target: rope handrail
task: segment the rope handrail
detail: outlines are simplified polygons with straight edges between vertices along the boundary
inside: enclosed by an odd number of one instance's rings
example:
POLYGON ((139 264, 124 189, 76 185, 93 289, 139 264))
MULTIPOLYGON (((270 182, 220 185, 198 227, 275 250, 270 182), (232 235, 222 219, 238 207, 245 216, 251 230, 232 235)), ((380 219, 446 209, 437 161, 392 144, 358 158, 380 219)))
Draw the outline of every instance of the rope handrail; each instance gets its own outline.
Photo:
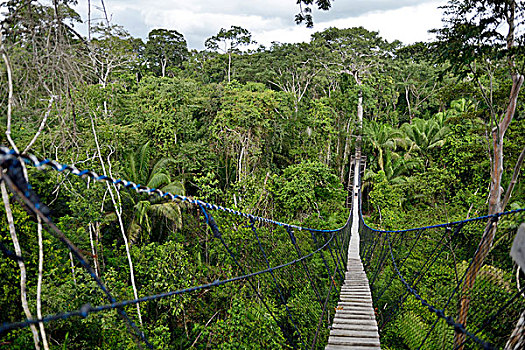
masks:
POLYGON ((105 181, 125 188, 134 190, 138 193, 143 193, 162 198, 166 197, 173 201, 187 202, 197 207, 203 207, 207 209, 220 211, 258 221, 277 225, 283 227, 289 227, 298 230, 304 230, 316 232, 325 232, 327 233, 339 231, 344 228, 347 224, 335 229, 317 229, 300 226, 282 222, 271 219, 250 214, 230 208, 181 195, 165 192, 156 188, 152 188, 126 180, 103 175, 99 175, 95 172, 90 170, 79 170, 76 166, 72 165, 63 164, 47 158, 41 159, 32 154, 19 154, 14 150, 0 145, 0 163, 10 159, 21 159, 25 162, 39 169, 47 166, 58 172, 70 171, 68 172, 79 177, 88 177, 96 181, 101 182, 105 181))
POLYGON ((441 228, 445 228, 456 225, 483 220, 489 219, 496 218, 517 213, 525 212, 525 208, 516 209, 504 212, 502 212, 461 220, 438 224, 419 227, 407 229, 395 230, 390 230, 376 229, 368 225, 364 219, 364 217, 362 214, 361 208, 359 208, 360 212, 360 219, 365 227, 370 230, 374 232, 391 233, 401 233, 417 231, 429 229, 441 228))
POLYGON ((401 273, 398 268, 394 256, 393 252, 390 238, 390 234, 387 234, 387 238, 391 259, 396 273, 406 288, 423 306, 427 307, 429 311, 435 314, 440 318, 445 320, 448 325, 454 327, 455 330, 460 332, 466 335, 473 340, 484 349, 493 349, 494 347, 489 343, 485 342, 479 338, 474 334, 468 331, 464 325, 460 323, 455 322, 454 318, 445 314, 444 310, 438 308, 432 305, 419 294, 414 288, 410 286, 401 273))
POLYGON ((223 285, 228 283, 246 279, 281 269, 293 265, 310 257, 326 247, 332 240, 335 235, 335 232, 328 242, 318 249, 302 257, 274 267, 258 271, 244 275, 238 276, 223 280, 217 280, 213 282, 188 288, 151 295, 135 299, 123 300, 123 301, 107 304, 94 307, 89 304, 86 304, 78 310, 64 313, 60 313, 44 317, 40 319, 31 319, 21 322, 0 325, 0 333, 14 329, 27 327, 31 324, 45 323, 61 319, 66 319, 75 316, 86 317, 92 313, 119 308, 135 304, 154 300, 195 291, 223 285))
MULTIPOLYGON (((373 298, 379 313, 378 317, 382 322, 380 329, 382 333, 398 329, 400 322, 406 327, 417 327, 418 331, 401 337, 417 348, 423 348, 424 342, 433 341, 431 347, 452 340, 452 336, 441 328, 437 331, 436 326, 439 321, 443 321, 454 330, 456 335, 461 334, 467 336, 457 344, 454 336, 455 349, 462 349, 467 340, 484 349, 491 349, 501 345, 511 333, 505 333, 494 325, 503 322, 515 322, 525 303, 517 299, 523 291, 511 280, 512 274, 507 273, 510 259, 508 253, 493 259, 487 271, 486 279, 479 280, 476 288, 482 288, 480 292, 466 291, 463 287, 465 276, 470 269, 475 255, 474 245, 466 235, 484 231, 485 222, 500 222, 504 230, 501 237, 512 237, 510 232, 515 232, 518 223, 523 221, 525 209, 518 209, 505 212, 441 224, 401 230, 379 230, 368 226, 360 212, 360 218, 364 264, 369 275, 373 277, 371 283, 373 298), (468 299, 474 307, 467 322, 459 321, 449 314, 456 314, 459 300, 468 299), (424 315, 421 306, 436 316, 435 320, 424 315), (410 295, 419 302, 403 305, 410 295), (500 288, 501 292, 490 292, 484 288, 500 288), (376 276, 380 281, 377 288, 373 286, 376 276), (489 305, 499 310, 486 310, 489 305), (409 309, 415 318, 406 315, 409 309), (487 330, 489 334, 482 334, 480 330, 487 330), (495 321, 498 316, 506 321, 499 320, 495 321), (385 260, 385 250, 389 258, 385 260)), ((509 249, 510 239, 505 239, 505 250, 509 249)))
MULTIPOLYGON (((109 299, 109 303, 96 306, 84 302, 82 306, 75 310, 51 314, 47 316, 16 322, 0 324, 0 334, 31 325, 76 317, 85 317, 98 312, 117 309, 135 335, 136 340, 144 342, 148 347, 153 347, 144 334, 125 313, 123 307, 220 286, 237 281, 245 280, 280 330, 294 348, 299 344, 308 344, 307 335, 302 333, 284 295, 281 284, 277 278, 275 272, 300 263, 304 272, 300 278, 305 280, 309 291, 322 309, 312 347, 315 347, 318 333, 337 273, 342 280, 342 273, 345 269, 346 261, 343 257, 349 242, 351 215, 343 227, 336 229, 315 229, 282 222, 250 214, 230 208, 134 183, 130 181, 98 174, 90 170, 79 170, 76 166, 64 164, 48 159, 40 159, 32 154, 20 154, 6 147, 0 147, 0 163, 8 172, 2 175, 12 192, 26 203, 29 209, 41 217, 73 254, 109 299), (166 291, 132 299, 117 301, 94 272, 88 262, 62 232, 55 228, 48 215, 48 208, 40 202, 26 181, 21 188, 17 178, 10 178, 15 163, 22 161, 39 169, 46 167, 61 173, 66 171, 81 178, 87 177, 95 181, 115 184, 119 190, 125 188, 149 195, 168 199, 177 203, 184 202, 190 204, 200 211, 204 217, 206 224, 229 257, 240 275, 193 286, 166 291), (229 215, 216 215, 226 221, 226 225, 240 225, 253 231, 252 242, 257 241, 258 250, 264 259, 263 268, 259 262, 251 269, 237 249, 232 249, 223 236, 213 216, 207 211, 218 211, 229 215), (297 256, 294 260, 286 261, 289 257, 285 255, 273 267, 257 232, 257 226, 267 228, 267 223, 279 227, 279 232, 285 232, 297 256), (263 296, 261 290, 252 281, 253 277, 269 275, 278 295, 278 300, 285 310, 285 316, 289 319, 288 328, 293 325, 294 335, 289 334, 263 296), (323 288, 313 280, 321 281, 306 264, 305 260, 320 252, 319 263, 326 272, 328 283, 326 296, 322 295, 323 288), (313 245, 309 246, 310 253, 304 255, 294 232, 300 237, 299 231, 309 232, 313 245), (325 258, 323 250, 328 250, 331 266, 325 258)), ((394 278, 398 278, 404 287, 403 295, 396 304, 389 301, 381 312, 393 312, 384 316, 381 329, 402 306, 408 295, 412 295, 437 318, 421 343, 420 348, 432 333, 438 320, 442 319, 457 332, 465 335, 484 349, 493 349, 493 343, 483 340, 479 332, 486 327, 488 322, 484 322, 476 332, 469 331, 466 325, 455 321, 453 317, 447 315, 447 308, 458 291, 463 278, 459 280, 451 295, 448 290, 443 294, 448 301, 442 308, 436 307, 436 301, 417 290, 416 286, 427 274, 432 275, 435 263, 443 260, 442 255, 452 250, 451 241, 460 239, 460 232, 467 224, 476 225, 487 219, 496 222, 499 218, 525 213, 525 208, 446 223, 399 230, 384 230, 371 228, 365 221, 360 208, 361 194, 360 190, 358 204, 360 228, 369 234, 368 241, 362 241, 367 249, 362 249, 365 267, 372 269, 370 285, 374 293, 374 283, 378 283, 380 292, 374 296, 381 300, 395 287, 394 278), (422 266, 416 267, 411 276, 409 263, 421 246, 430 254, 422 266), (383 278, 382 272, 391 263, 392 275, 389 282, 375 281, 383 278), (409 252, 396 261, 394 254, 394 244, 397 253, 409 252), (445 235, 438 237, 441 228, 445 228, 445 235), (436 247, 429 247, 429 241, 434 243, 436 247), (407 275, 401 274, 402 269, 407 275)), ((8 259, 17 260, 24 259, 15 254, 6 246, 0 242, 0 253, 8 259)), ((504 309, 512 305, 507 299, 503 306, 490 319, 498 317, 504 309)), ((458 268, 454 257, 454 266, 457 277, 458 268)), ((199 217, 200 227, 202 227, 202 216, 199 217)), ((458 295, 462 298, 472 296, 458 295)))
MULTIPOLYGON (((166 192, 129 181, 101 175, 89 170, 80 170, 72 165, 67 165, 48 159, 40 159, 31 154, 21 155, 6 147, 0 147, 0 165, 8 171, 3 175, 12 192, 27 205, 27 209, 43 219, 54 235, 64 242, 75 258, 96 282, 99 288, 110 297, 110 303, 97 306, 86 303, 76 310, 52 314, 39 318, 27 319, 23 321, 0 324, 0 334, 32 325, 76 317, 86 317, 93 313, 114 309, 119 311, 135 333, 138 347, 141 347, 140 340, 152 349, 152 344, 124 312, 124 307, 131 305, 224 285, 235 281, 246 280, 291 345, 296 348, 295 342, 281 324, 251 279, 269 273, 272 277, 275 285, 279 291, 282 305, 286 308, 288 317, 299 336, 299 343, 307 344, 301 335, 275 276, 274 272, 299 263, 302 264, 312 288, 321 304, 321 295, 304 261, 321 251, 321 258, 328 273, 330 284, 335 283, 330 273, 328 263, 324 257, 323 250, 329 250, 336 271, 340 273, 339 266, 344 266, 342 255, 345 244, 349 239, 338 236, 349 233, 345 229, 351 221, 350 216, 345 225, 338 229, 315 229, 281 222, 257 216, 188 197, 166 192), (67 171, 72 174, 81 177, 88 177, 95 181, 104 181, 116 185, 119 190, 124 188, 147 194, 169 199, 176 202, 188 202, 201 211, 209 228, 240 271, 241 275, 194 286, 153 294, 138 298, 118 301, 113 297, 78 249, 51 221, 49 208, 42 203, 27 181, 21 177, 21 160, 40 169, 47 167, 59 172, 67 171), (266 262, 266 268, 250 272, 240 263, 234 252, 225 241, 214 218, 208 210, 220 211, 242 220, 247 219, 249 223, 246 227, 251 228, 266 262), (258 236, 256 225, 271 224, 284 229, 297 253, 297 258, 272 267, 258 236), (307 231, 313 240, 315 249, 307 254, 303 254, 293 231, 307 231), (318 244, 316 233, 321 233, 325 241, 318 244)), ((4 257, 15 260, 22 259, 11 252, 8 247, 2 244, 0 250, 4 257)), ((332 288, 330 288, 325 300, 329 299, 332 288)))

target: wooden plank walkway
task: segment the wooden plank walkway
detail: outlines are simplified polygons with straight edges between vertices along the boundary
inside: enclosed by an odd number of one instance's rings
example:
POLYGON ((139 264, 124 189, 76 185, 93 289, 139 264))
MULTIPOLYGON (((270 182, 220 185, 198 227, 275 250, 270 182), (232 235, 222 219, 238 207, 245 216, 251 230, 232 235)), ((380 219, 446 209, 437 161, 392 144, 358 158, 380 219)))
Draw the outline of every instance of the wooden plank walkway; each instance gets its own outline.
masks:
POLYGON ((372 298, 367 277, 364 271, 359 252, 359 224, 358 197, 358 189, 359 183, 357 177, 360 167, 359 161, 357 161, 355 166, 354 179, 354 197, 352 213, 352 233, 348 254, 348 259, 347 270, 345 274, 345 280, 341 290, 340 298, 334 318, 326 350, 335 350, 352 349, 357 350, 374 349, 372 350, 380 349, 380 344, 378 330, 374 312, 372 298))

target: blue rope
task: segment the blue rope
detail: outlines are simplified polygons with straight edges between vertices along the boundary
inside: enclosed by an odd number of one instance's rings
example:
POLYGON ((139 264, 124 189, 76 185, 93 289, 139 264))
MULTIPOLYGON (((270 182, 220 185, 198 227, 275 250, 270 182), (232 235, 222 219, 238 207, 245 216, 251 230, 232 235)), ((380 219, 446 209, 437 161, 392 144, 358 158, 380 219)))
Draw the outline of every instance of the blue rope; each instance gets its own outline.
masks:
MULTIPOLYGON (((330 255, 334 264, 334 266, 337 266, 337 271, 341 282, 345 281, 344 280, 344 278, 341 272, 338 259, 336 260, 332 251, 331 245, 328 246, 330 254, 330 255)), ((323 236, 326 242, 326 234, 324 233, 323 232, 323 236)))
MULTIPOLYGON (((244 268, 240 264, 231 250, 224 240, 218 226, 215 221, 212 215, 206 212, 206 211, 201 205, 201 209, 205 216, 208 224, 214 234, 214 237, 219 239, 221 243, 230 256, 234 262, 238 267, 243 275, 247 275, 244 268)), ((263 304, 274 320, 284 334, 286 334, 284 330, 272 311, 268 305, 251 280, 252 279, 246 279, 252 288, 259 299, 263 304)))
MULTIPOLYGON (((369 282, 371 290, 372 288, 373 290, 376 279, 379 274, 379 273, 382 268, 387 256, 387 252, 385 248, 386 246, 386 241, 383 239, 381 250, 379 257, 379 263, 375 271, 371 282, 369 282)), ((381 238, 381 237, 382 236, 378 237, 381 238)))
MULTIPOLYGON (((435 248, 423 264, 422 272, 420 272, 411 284, 411 288, 415 288, 417 285, 435 263, 437 259, 445 249, 447 245, 442 245, 440 250, 438 254, 436 254, 442 242, 446 235, 443 235, 438 243, 435 248), (434 260, 430 264, 429 263, 430 260, 434 260)), ((408 291, 405 291, 405 293, 397 304, 391 308, 392 312, 383 320, 381 328, 387 323, 389 322, 393 313, 400 309, 408 297, 408 291)), ((451 241, 459 233, 465 224, 461 223, 457 227, 454 233, 450 238, 451 241)), ((398 267, 398 271, 403 267, 404 263, 411 253, 412 249, 403 261, 403 263, 398 267)), ((422 229, 417 237, 421 236, 422 232, 426 231, 426 229, 422 229)), ((444 233, 448 232, 448 227, 444 233)), ((380 300, 380 297, 376 298, 380 300)))
MULTIPOLYGON (((322 251, 321 252, 321 257, 326 270, 328 274, 329 279, 333 282, 333 278, 331 273, 327 262, 322 251)), ((311 236, 316 247, 318 247, 318 241, 314 233, 312 232, 311 231, 311 236)))
MULTIPOLYGON (((56 227, 49 217, 45 215, 41 212, 27 195, 27 191, 23 191, 13 182, 9 176, 5 175, 2 178, 13 192, 20 197, 21 200, 38 216, 44 221, 51 230, 48 230, 56 237, 67 246, 74 257, 80 262, 82 266, 89 274, 106 296, 110 302, 115 303, 116 300, 89 264, 82 255, 77 247, 56 227)), ((136 336, 142 340, 149 348, 153 348, 153 346, 149 341, 145 335, 127 315, 124 309, 118 307, 117 311, 122 318, 126 321, 128 326, 134 331, 136 336)))
POLYGON ((64 320, 73 317, 86 317, 93 313, 120 308, 143 302, 151 301, 168 297, 210 288, 219 286, 236 281, 243 280, 288 267, 309 258, 328 246, 335 237, 336 232, 333 232, 330 238, 322 247, 302 257, 274 267, 247 274, 223 280, 217 280, 211 283, 201 285, 183 289, 156 294, 134 299, 127 300, 94 307, 87 303, 79 310, 46 316, 40 319, 28 319, 22 322, 10 323, 3 323, 0 327, 0 334, 6 331, 16 329, 27 327, 32 324, 45 323, 58 320, 64 320))
MULTIPOLYGON (((315 284, 312 279, 310 272, 307 266, 304 262, 302 262, 303 270, 304 268, 307 277, 316 295, 316 297, 318 301, 322 308, 322 302, 320 294, 315 284)), ((295 236, 291 227, 287 227, 286 229, 289 235, 291 241, 295 248, 296 252, 298 256, 302 256, 302 254, 301 250, 298 245, 295 236)), ((335 237, 335 242, 337 239, 337 237, 335 237)))
MULTIPOLYGON (((387 230, 375 229, 367 225, 363 218, 363 223, 365 227, 372 231, 376 232, 395 233, 401 233, 406 232, 417 231, 422 229, 426 229, 441 228, 455 225, 459 224, 463 224, 471 222, 497 218, 508 215, 517 213, 521 213, 525 212, 525 208, 517 209, 505 212, 502 212, 494 214, 477 217, 463 220, 446 223, 438 224, 434 225, 408 229, 398 230, 387 230)), ((362 213, 360 211, 360 217, 362 217, 362 213)))
MULTIPOLYGON (((422 229, 422 230, 418 232, 418 235, 412 246, 407 254, 400 264, 399 269, 401 269, 402 268, 414 249, 422 235, 425 230, 426 229, 422 229)), ((383 289, 376 298, 377 300, 381 298, 382 296, 394 281, 395 275, 393 274, 391 279, 387 285, 383 289)), ((385 321, 382 323, 386 323, 389 321, 385 321)), ((443 239, 444 235, 442 238, 443 239)))
MULTIPOLYGON (((280 284, 278 283, 273 270, 269 270, 271 275, 275 286, 277 290, 281 300, 282 305, 284 305, 288 316, 298 335, 300 342, 303 342, 300 332, 290 311, 286 301, 282 292, 280 284)), ((257 230, 255 226, 255 220, 251 219, 249 225, 257 240, 259 248, 262 253, 266 263, 268 269, 272 268, 271 267, 269 260, 263 247, 258 235, 257 230)), ((322 255, 322 250, 320 252, 322 255)))
MULTIPOLYGON (((338 268, 339 269, 337 270, 342 272, 345 271, 344 264, 342 261, 342 259, 338 253, 338 251, 334 240, 329 248, 330 248, 330 252, 333 258, 335 254, 335 259, 337 263, 338 268)), ((341 282, 342 281, 344 281, 344 278, 341 272, 341 282)))
POLYGON ((407 289, 423 306, 427 307, 429 311, 435 314, 440 318, 444 319, 447 323, 449 325, 454 327, 455 331, 460 332, 466 335, 474 341, 484 349, 495 349, 490 343, 487 343, 480 339, 475 335, 468 331, 463 324, 457 323, 455 322, 453 317, 445 315, 444 310, 438 309, 434 306, 430 304, 418 294, 418 292, 408 284, 397 267, 393 253, 392 249, 392 245, 390 239, 390 234, 387 234, 387 239, 389 247, 391 257, 394 268, 398 276, 407 289))
POLYGON ((339 228, 330 230, 309 228, 285 223, 246 213, 225 207, 184 196, 161 191, 160 189, 152 188, 126 180, 114 178, 109 176, 99 175, 96 172, 88 170, 78 170, 75 166, 62 164, 50 159, 45 159, 41 160, 32 154, 27 154, 21 155, 9 148, 0 146, 0 162, 11 159, 22 159, 28 164, 35 166, 37 168, 48 167, 59 172, 63 172, 67 171, 79 177, 88 177, 95 181, 102 182, 108 182, 125 188, 134 190, 139 193, 144 193, 153 196, 157 196, 163 198, 167 198, 173 201, 179 201, 186 202, 199 207, 203 207, 209 210, 216 210, 251 219, 261 222, 269 223, 284 227, 290 227, 296 230, 308 230, 316 232, 323 232, 330 233, 340 231, 344 226, 339 228))
MULTIPOLYGON (((515 300, 521 296, 522 296, 525 291, 525 286, 524 286, 505 304, 493 315, 489 317, 487 317, 483 323, 474 333, 476 335, 480 333, 483 330, 490 324, 492 324, 501 313, 508 307, 515 302, 515 300)), ((468 340, 466 340, 461 344, 456 348, 461 348, 466 342, 468 340)))

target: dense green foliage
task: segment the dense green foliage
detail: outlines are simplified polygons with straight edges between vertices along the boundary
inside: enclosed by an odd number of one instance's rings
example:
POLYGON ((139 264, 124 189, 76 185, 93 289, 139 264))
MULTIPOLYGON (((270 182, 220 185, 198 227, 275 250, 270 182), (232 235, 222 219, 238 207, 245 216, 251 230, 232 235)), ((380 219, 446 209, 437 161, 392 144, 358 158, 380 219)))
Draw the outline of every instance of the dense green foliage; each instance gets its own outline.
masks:
MULTIPOLYGON (((358 132, 357 107, 361 97, 364 111, 363 153, 369 157, 363 180, 363 215, 378 227, 390 229, 451 221, 485 214, 490 178, 487 138, 492 106, 504 111, 510 86, 502 63, 475 72, 483 86, 481 90, 472 75, 451 71, 447 60, 436 64, 426 43, 404 46, 399 42, 390 43, 364 28, 330 29, 314 34, 310 43, 281 44, 242 53, 234 48, 251 42, 250 33, 236 25, 207 40, 210 51, 187 51, 186 41, 180 32, 157 29, 151 32, 146 43, 129 35, 121 26, 93 25, 91 41, 76 35, 69 25, 79 19, 66 0, 54 8, 35 2, 8 0, 3 43, 13 79, 11 137, 22 152, 37 132, 41 132, 28 151, 42 156, 233 208, 261 216, 314 228, 336 228, 346 223, 345 191, 352 148, 358 132), (491 107, 482 96, 490 88, 491 107)), ((133 266, 139 296, 188 287, 242 274, 206 225, 204 217, 196 208, 153 200, 131 192, 118 194, 112 188, 64 175, 28 168, 30 183, 53 211, 52 217, 89 258, 118 299, 134 298, 127 247, 133 266)), ((290 348, 289 334, 298 339, 270 276, 257 279, 277 320, 273 319, 246 282, 142 304, 142 328, 158 348, 290 348)), ((77 262, 72 269, 69 255, 56 239, 45 232, 43 246, 45 251, 42 315, 81 307, 84 303, 103 304, 106 300, 77 262)), ((135 344, 116 312, 107 312, 83 319, 75 318, 45 325, 51 348, 135 348, 135 344)), ((308 348, 316 331, 320 305, 298 265, 277 275, 308 348)), ((36 225, 17 202, 11 199, 17 232, 28 273, 29 309, 35 310, 38 253, 36 225)), ((266 267, 250 228, 242 221, 218 215, 227 241, 250 272, 266 267)), ((19 271, 15 262, 0 258, 0 322, 26 319, 20 303, 19 271)), ((521 99, 515 117, 505 137, 504 185, 508 184, 523 143, 525 124, 521 99)), ((285 230, 260 226, 260 234, 273 266, 296 257, 285 230)), ((7 65, 0 66, 2 144, 9 144, 5 134, 9 110, 7 65)), ((11 349, 29 348, 34 344, 30 330, 9 332, 1 345, 11 349)), ((323 296, 328 289, 329 282, 319 255, 308 261, 323 296)), ((507 209, 525 207, 525 185, 518 181, 507 209)), ((412 309, 396 321, 393 327, 404 328, 423 322, 412 309)), ((317 245, 305 231, 297 234, 303 253, 312 252, 317 245)), ((0 240, 9 247, 13 246, 2 206, 0 240)), ((393 341, 402 348, 413 348, 410 338, 393 341)), ((326 343, 328 328, 323 324, 319 349, 326 343)), ((128 306, 127 312, 136 320, 139 310, 128 306)), ((471 244, 476 247, 480 232, 472 233, 471 244)), ((316 1, 316 5, 328 7, 329 1, 316 1)))

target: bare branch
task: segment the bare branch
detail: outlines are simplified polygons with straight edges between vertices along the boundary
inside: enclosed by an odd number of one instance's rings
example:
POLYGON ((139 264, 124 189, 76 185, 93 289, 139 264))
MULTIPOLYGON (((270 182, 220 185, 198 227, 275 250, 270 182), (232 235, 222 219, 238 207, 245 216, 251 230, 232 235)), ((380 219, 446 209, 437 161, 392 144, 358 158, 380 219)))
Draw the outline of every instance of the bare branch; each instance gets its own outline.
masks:
POLYGON ((23 154, 24 154, 29 151, 29 150, 33 145, 36 141, 39 136, 42 132, 45 126, 47 120, 51 111, 52 106, 55 98, 55 96, 51 96, 50 101, 49 99, 48 107, 45 114, 37 131, 33 137, 22 153, 23 154))
POLYGON ((13 81, 11 64, 5 48, 2 35, 2 31, 0 29, 0 50, 2 54, 2 57, 6 66, 7 75, 8 81, 8 93, 7 116, 7 128, 5 133, 9 143, 12 148, 18 153, 18 149, 15 144, 11 137, 12 108, 13 102, 13 81))
MULTIPOLYGON (((14 224, 14 220, 5 183, 4 181, 0 181, 0 187, 4 204, 9 230, 13 243, 16 255, 22 257, 22 253, 14 224)), ((26 285, 27 275, 25 264, 22 260, 17 260, 20 271, 20 287, 22 307, 27 319, 31 319, 33 318, 28 306, 26 285)), ((33 335, 35 347, 38 350, 40 349, 38 332, 36 327, 33 323, 30 327, 33 335)))
MULTIPOLYGON (((44 257, 43 248, 42 225, 41 218, 37 216, 37 224, 38 242, 39 252, 38 269, 37 292, 36 298, 37 310, 37 317, 42 320, 41 301, 41 290, 43 274, 43 263, 44 257)), ((41 333, 43 346, 45 350, 49 350, 49 347, 45 330, 44 323, 39 323, 40 333, 41 333)))
POLYGON ((512 177, 507 189, 505 193, 505 196, 502 203, 501 210, 504 211, 511 197, 514 188, 520 173, 521 167, 525 158, 525 147, 524 147, 521 152, 515 165, 512 177))

